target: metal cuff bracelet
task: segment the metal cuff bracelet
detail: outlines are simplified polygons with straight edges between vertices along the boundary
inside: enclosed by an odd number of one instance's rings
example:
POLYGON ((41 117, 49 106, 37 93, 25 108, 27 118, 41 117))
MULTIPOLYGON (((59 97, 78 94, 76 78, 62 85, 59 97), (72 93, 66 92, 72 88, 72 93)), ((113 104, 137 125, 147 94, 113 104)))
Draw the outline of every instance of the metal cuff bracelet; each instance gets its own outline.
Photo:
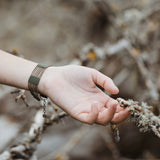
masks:
POLYGON ((33 97, 39 101, 41 100, 41 96, 42 97, 48 98, 46 96, 39 93, 38 90, 38 85, 42 76, 44 72, 49 66, 40 64, 38 64, 34 69, 32 72, 30 78, 29 76, 28 84, 28 88, 33 96, 33 97))

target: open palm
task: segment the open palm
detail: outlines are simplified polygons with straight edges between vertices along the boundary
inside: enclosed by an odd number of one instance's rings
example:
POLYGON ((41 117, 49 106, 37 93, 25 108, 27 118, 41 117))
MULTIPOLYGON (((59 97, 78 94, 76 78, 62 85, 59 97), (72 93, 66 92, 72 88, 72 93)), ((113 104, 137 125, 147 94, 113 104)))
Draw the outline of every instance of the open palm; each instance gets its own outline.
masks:
POLYGON ((57 67, 50 67, 47 72, 47 77, 46 81, 47 81, 45 89, 45 94, 49 97, 64 110, 68 113, 74 118, 78 120, 89 124, 96 123, 104 125, 111 121, 116 123, 121 121, 125 119, 129 114, 127 110, 120 107, 117 101, 113 99, 107 95, 96 86, 97 84, 104 88, 108 93, 112 94, 116 94, 119 92, 118 89, 110 78, 97 71, 97 70, 85 67, 72 65, 57 67))

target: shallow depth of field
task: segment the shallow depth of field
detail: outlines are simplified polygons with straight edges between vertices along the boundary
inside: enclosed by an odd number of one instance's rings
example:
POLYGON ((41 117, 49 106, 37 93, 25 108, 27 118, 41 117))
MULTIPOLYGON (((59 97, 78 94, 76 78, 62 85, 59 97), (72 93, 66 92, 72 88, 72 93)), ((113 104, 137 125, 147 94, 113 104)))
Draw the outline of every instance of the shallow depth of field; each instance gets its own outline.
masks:
MULTIPOLYGON (((125 99, 132 99, 141 102, 145 102, 153 107, 153 113, 158 117, 160 113, 160 0, 33 0, 0 0, 0 49, 17 54, 27 59, 41 63, 56 66, 72 64, 88 66, 97 69, 113 79, 115 83, 120 89, 120 93, 112 98, 121 97, 125 99)), ((36 160, 110 160, 127 160, 136 159, 153 160, 160 159, 160 139, 153 132, 140 132, 138 127, 134 123, 127 120, 118 125, 120 136, 120 141, 116 142, 112 132, 110 126, 89 125, 83 124, 67 116, 47 127, 47 128, 39 138, 39 143, 31 159, 36 160)), ((21 143, 25 138, 33 121, 38 108, 39 104, 28 92, 25 93, 29 107, 28 108, 21 98, 16 103, 15 99, 19 93, 12 93, 17 89, 8 86, 0 85, 0 154, 7 150, 12 146, 21 143)), ((25 156, 20 159, 28 160, 25 156)))

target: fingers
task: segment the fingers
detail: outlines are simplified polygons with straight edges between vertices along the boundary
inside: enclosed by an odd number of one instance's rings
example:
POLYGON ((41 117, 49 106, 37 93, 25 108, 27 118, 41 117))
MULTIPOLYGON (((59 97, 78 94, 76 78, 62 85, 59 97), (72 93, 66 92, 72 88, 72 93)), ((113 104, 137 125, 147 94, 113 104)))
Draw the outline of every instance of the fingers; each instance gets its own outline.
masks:
POLYGON ((103 125, 107 125, 109 122, 118 123, 126 119, 130 114, 127 108, 125 109, 121 108, 116 100, 109 98, 105 105, 97 102, 95 102, 91 105, 91 109, 87 111, 81 112, 73 116, 74 117, 78 120, 82 122, 90 124, 97 123, 103 125))
POLYGON ((94 70, 93 75, 93 79, 94 83, 98 84, 99 85, 105 89, 108 93, 112 94, 116 94, 120 91, 119 90, 113 82, 111 78, 108 77, 96 70, 94 70))
POLYGON ((91 111, 88 113, 83 113, 79 114, 78 119, 79 120, 82 122, 89 123, 87 124, 91 124, 95 123, 99 113, 98 104, 99 103, 93 103, 91 107, 91 111))
POLYGON ((123 121, 129 117, 130 115, 129 110, 128 112, 128 108, 126 108, 122 110, 118 113, 116 113, 111 121, 111 122, 115 123, 119 123, 123 121))
POLYGON ((104 110, 101 112, 99 114, 96 122, 99 124, 103 125, 107 125, 112 119, 115 113, 117 104, 116 102, 115 104, 113 100, 111 103, 110 101, 109 107, 104 110))

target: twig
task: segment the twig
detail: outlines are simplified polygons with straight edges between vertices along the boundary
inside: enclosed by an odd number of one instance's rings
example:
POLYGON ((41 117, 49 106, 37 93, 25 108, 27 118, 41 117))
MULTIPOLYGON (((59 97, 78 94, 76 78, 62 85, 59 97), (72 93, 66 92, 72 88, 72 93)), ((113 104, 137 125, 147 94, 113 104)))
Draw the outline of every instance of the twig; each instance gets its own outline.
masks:
POLYGON ((79 128, 73 135, 65 145, 61 148, 59 152, 55 155, 55 153, 53 152, 45 156, 40 158, 40 160, 48 160, 52 159, 57 160, 61 159, 62 160, 67 160, 69 159, 68 154, 80 141, 85 135, 89 130, 90 127, 89 127, 85 125, 81 125, 83 126, 79 128))
POLYGON ((133 58, 137 64, 139 70, 142 76, 146 86, 148 88, 150 96, 153 100, 157 101, 159 99, 159 95, 157 87, 155 85, 149 77, 148 75, 148 71, 144 64, 143 60, 138 56, 137 55, 137 54, 134 48, 130 46, 128 49, 127 47, 127 49, 129 53, 133 58))
POLYGON ((120 104, 120 106, 124 108, 129 107, 129 110, 131 114, 131 118, 130 116, 131 121, 135 122, 138 127, 140 127, 140 131, 145 132, 152 130, 155 134, 156 135, 160 138, 160 118, 159 116, 155 116, 153 112, 152 113, 153 107, 146 104, 147 103, 142 102, 141 105, 136 101, 130 100, 125 100, 121 98, 119 98, 117 99, 120 104))
POLYGON ((62 156, 67 157, 69 156, 67 156, 69 152, 70 150, 71 152, 71 148, 72 150, 85 135, 89 130, 89 127, 87 126, 83 126, 77 131, 76 132, 71 138, 68 142, 69 143, 66 143, 62 149, 55 157, 55 158, 52 159, 57 160, 58 160, 58 157, 62 156))
POLYGON ((119 41, 113 44, 109 44, 105 45, 102 47, 98 47, 94 44, 93 43, 89 43, 83 47, 81 52, 80 53, 80 59, 85 60, 87 57, 90 60, 95 60, 97 58, 102 60, 106 56, 112 56, 117 54, 130 46, 130 42, 126 39, 120 39, 119 41))
POLYGON ((110 134, 110 130, 108 129, 110 129, 107 125, 106 129, 107 127, 107 131, 100 132, 100 133, 106 144, 109 149, 112 153, 112 155, 114 160, 119 160, 120 158, 120 154, 118 149, 115 143, 114 142, 114 141, 111 135, 113 134, 110 134))
POLYGON ((43 118, 43 114, 44 114, 42 110, 39 110, 36 114, 34 119, 34 123, 31 126, 28 134, 27 137, 24 138, 24 141, 16 145, 11 146, 8 151, 3 152, 0 156, 0 159, 7 160, 11 160, 17 158, 25 160, 27 160, 31 158, 33 154, 36 149, 37 145, 39 144, 41 140, 41 136, 45 129, 50 125, 55 122, 59 122, 59 120, 67 116, 68 115, 64 112, 61 112, 57 114, 52 114, 52 115, 47 117, 47 119, 43 118))
POLYGON ((11 94, 12 94, 18 93, 19 94, 15 99, 16 102, 18 102, 21 98, 22 100, 27 107, 30 105, 27 103, 27 99, 25 94, 26 90, 22 89, 18 89, 16 90, 11 92, 11 94))

